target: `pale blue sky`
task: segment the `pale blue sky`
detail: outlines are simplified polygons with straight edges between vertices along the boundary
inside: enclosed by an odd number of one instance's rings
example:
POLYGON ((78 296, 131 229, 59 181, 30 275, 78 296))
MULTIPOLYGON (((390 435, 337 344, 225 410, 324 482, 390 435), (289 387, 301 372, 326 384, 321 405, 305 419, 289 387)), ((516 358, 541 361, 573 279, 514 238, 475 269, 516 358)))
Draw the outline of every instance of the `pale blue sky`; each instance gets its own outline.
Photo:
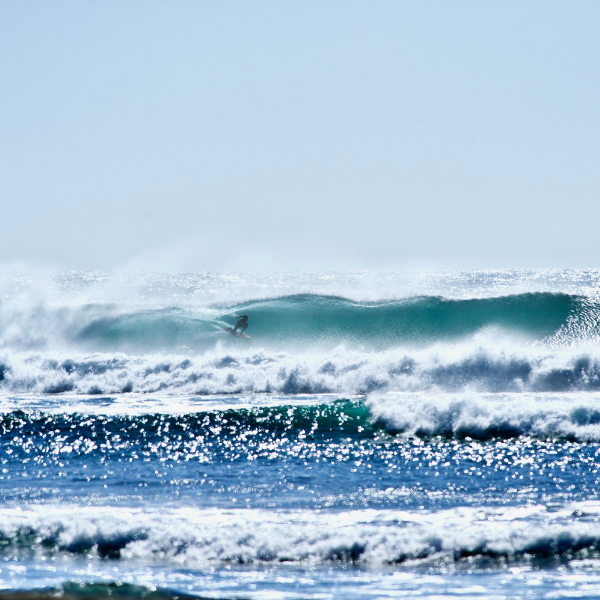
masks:
POLYGON ((600 2, 493 2, 211 1, 3 1, 0 5, 0 258, 73 268, 115 268, 129 263, 160 268, 296 268, 428 266, 451 267, 564 267, 599 266, 600 174, 600 2))

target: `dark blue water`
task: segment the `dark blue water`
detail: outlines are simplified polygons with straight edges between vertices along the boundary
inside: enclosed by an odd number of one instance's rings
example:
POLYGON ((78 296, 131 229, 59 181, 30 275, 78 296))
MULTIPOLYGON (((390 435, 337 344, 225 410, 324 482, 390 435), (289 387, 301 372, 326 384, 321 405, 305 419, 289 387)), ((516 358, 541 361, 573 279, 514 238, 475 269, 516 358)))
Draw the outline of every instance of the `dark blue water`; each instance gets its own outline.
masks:
POLYGON ((88 504, 109 495, 112 502, 141 505, 155 502, 206 507, 345 508, 447 508, 462 506, 596 500, 599 444, 560 439, 514 436, 480 441, 463 436, 424 436, 407 438, 390 434, 385 423, 376 423, 362 400, 341 400, 320 404, 317 397, 313 404, 296 406, 292 398, 276 406, 196 412, 191 414, 91 415, 17 411, 5 414, 1 422, 1 499, 6 503, 65 501, 88 504))

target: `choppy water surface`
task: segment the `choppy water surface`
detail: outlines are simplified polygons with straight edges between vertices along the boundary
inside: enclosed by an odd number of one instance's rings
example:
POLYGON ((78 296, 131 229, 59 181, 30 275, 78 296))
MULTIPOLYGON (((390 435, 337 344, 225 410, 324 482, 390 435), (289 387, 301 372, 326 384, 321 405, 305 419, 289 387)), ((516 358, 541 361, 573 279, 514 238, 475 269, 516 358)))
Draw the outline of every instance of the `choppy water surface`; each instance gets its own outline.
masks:
POLYGON ((169 597, 179 594, 214 598, 433 597, 597 597, 600 593, 600 374, 598 280, 597 271, 520 271, 514 272, 235 274, 176 274, 121 276, 99 273, 74 273, 49 276, 6 274, 0 283, 0 585, 7 590, 61 590, 65 596, 169 597), (224 331, 240 313, 249 315, 251 340, 235 339, 224 331))

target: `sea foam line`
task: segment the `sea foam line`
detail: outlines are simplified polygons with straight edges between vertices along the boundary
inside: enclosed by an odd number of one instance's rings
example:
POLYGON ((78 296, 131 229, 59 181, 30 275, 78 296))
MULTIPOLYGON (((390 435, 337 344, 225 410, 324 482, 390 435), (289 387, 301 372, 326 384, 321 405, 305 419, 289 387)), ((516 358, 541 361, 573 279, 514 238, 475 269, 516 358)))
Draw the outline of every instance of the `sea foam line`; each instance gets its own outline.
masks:
POLYGON ((0 394, 50 394, 69 393, 94 395, 129 393, 195 395, 277 393, 286 395, 331 393, 358 394, 379 391, 415 391, 542 392, 600 391, 600 349, 592 344, 576 348, 551 349, 518 345, 503 338, 482 334, 468 342, 450 345, 438 345, 425 349, 391 349, 375 352, 342 345, 330 351, 284 352, 261 349, 216 349, 201 355, 177 354, 157 354, 133 356, 122 353, 40 352, 0 351, 0 394))
POLYGON ((504 508, 459 508, 436 511, 360 510, 340 512, 200 509, 195 507, 150 509, 53 505, 34 507, 26 510, 6 508, 0 516, 0 534, 5 542, 0 551, 6 557, 57 554, 119 559, 123 561, 141 560, 176 565, 244 564, 285 562, 311 564, 334 562, 353 562, 365 564, 437 564, 458 565, 466 561, 470 567, 487 566, 491 563, 530 563, 536 560, 567 562, 576 559, 600 559, 600 504, 592 502, 583 502, 551 510, 542 505, 504 508))

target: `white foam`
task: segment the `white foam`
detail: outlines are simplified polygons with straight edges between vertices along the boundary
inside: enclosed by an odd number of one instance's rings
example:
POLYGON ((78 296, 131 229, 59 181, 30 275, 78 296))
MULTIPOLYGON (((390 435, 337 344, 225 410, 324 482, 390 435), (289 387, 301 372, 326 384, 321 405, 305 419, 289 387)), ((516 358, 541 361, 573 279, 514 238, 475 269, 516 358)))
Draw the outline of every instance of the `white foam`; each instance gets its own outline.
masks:
POLYGON ((199 395, 277 393, 281 394, 320 393, 358 394, 379 391, 415 392, 419 391, 538 392, 600 391, 600 348, 591 344, 584 347, 552 350, 519 346, 493 335, 482 335, 461 344, 438 345, 425 349, 393 349, 376 352, 340 346, 329 352, 316 351, 295 353, 266 350, 229 350, 218 347, 201 355, 163 354, 132 356, 121 353, 86 353, 66 351, 0 351, 0 394, 24 394, 65 393, 110 395, 128 392, 151 394, 199 395))
POLYGON ((93 557, 99 555, 131 560, 174 565, 203 566, 218 563, 252 563, 289 562, 316 564, 331 561, 352 561, 375 565, 400 562, 408 565, 446 563, 475 559, 528 562, 533 557, 596 558, 600 548, 600 503, 583 502, 556 509, 543 506, 488 508, 459 508, 436 511, 361 510, 335 512, 299 510, 291 511, 199 509, 195 507, 149 509, 101 506, 89 507, 45 505, 28 508, 5 508, 0 515, 0 535, 13 543, 5 553, 32 552, 37 556, 56 551, 93 557))
POLYGON ((566 438, 582 441, 600 441, 600 394, 539 394, 527 393, 505 394, 397 394, 373 394, 367 401, 372 417, 391 431, 409 435, 470 437, 476 439, 486 439, 497 437, 533 436, 545 439, 552 438, 566 438))

